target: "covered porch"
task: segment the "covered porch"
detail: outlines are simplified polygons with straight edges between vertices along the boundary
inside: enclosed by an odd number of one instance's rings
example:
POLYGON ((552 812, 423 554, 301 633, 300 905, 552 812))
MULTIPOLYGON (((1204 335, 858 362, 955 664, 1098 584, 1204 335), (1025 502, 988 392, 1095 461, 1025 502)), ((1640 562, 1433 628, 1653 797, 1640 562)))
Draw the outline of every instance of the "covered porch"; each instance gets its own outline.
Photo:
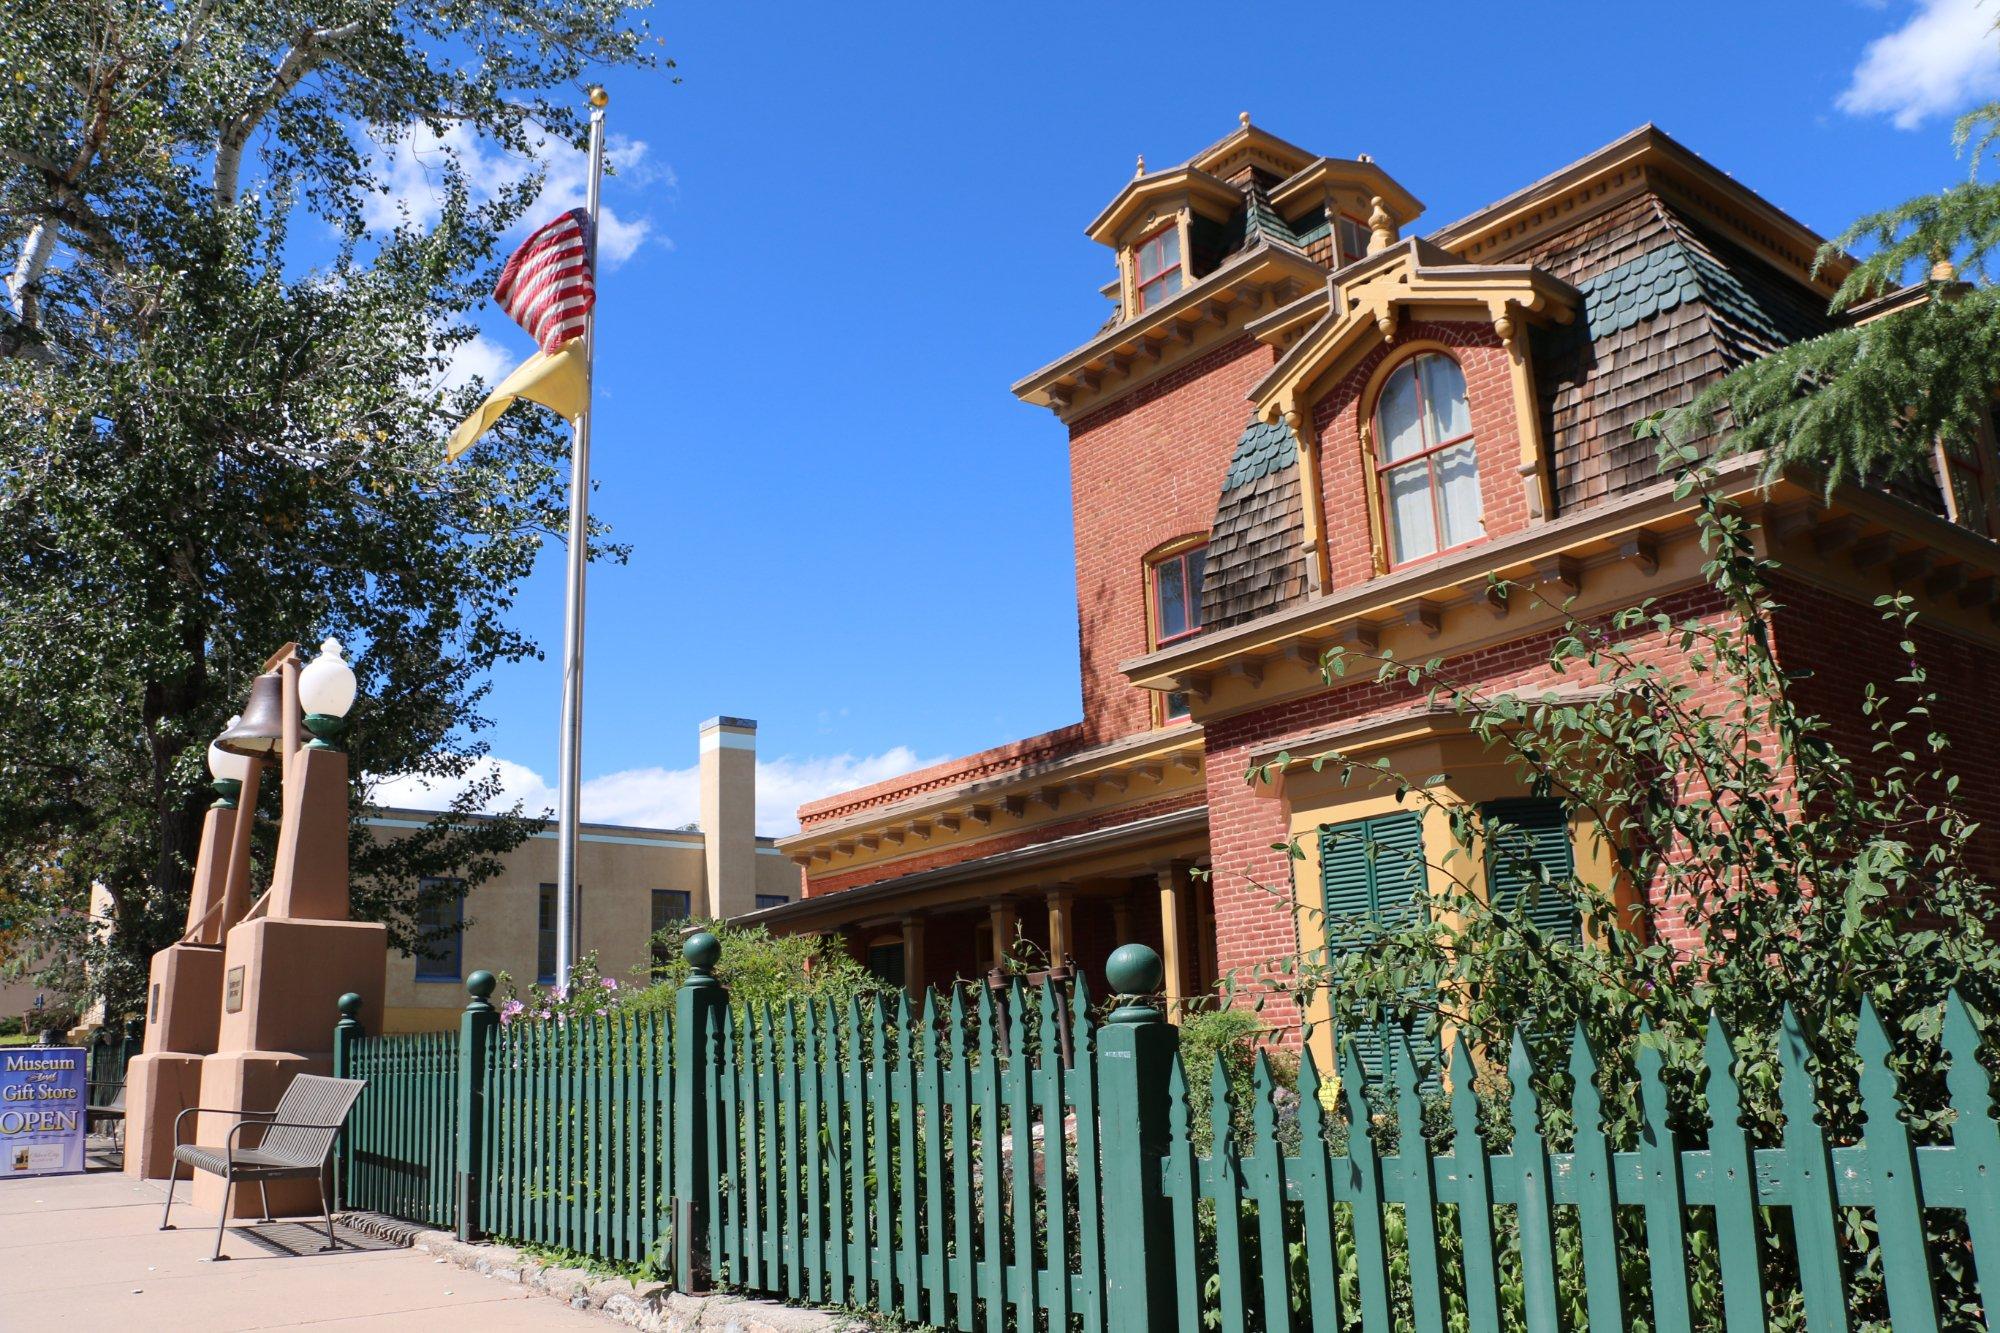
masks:
POLYGON ((1213 897, 1207 875, 1207 807, 1193 806, 848 889, 820 894, 737 918, 741 924, 762 924, 775 933, 838 935, 853 958, 914 996, 929 988, 986 978, 995 972, 1064 970, 1084 978, 1093 997, 1107 994, 1103 963, 1118 945, 1135 941, 1157 949, 1165 963, 1165 994, 1176 1002, 1197 999, 1211 992, 1217 978, 1213 897))

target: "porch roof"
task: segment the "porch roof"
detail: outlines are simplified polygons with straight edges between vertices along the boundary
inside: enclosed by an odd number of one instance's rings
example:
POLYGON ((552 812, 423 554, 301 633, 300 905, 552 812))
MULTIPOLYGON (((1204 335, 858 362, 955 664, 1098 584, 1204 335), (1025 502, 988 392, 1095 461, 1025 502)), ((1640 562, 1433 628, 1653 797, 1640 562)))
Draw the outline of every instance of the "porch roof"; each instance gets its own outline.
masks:
POLYGON ((1151 845, 1207 830, 1207 807, 1204 803, 989 855, 844 890, 810 896, 732 918, 732 924, 765 926, 780 933, 837 927, 889 913, 902 898, 945 892, 922 905, 930 907, 982 901, 993 891, 987 881, 1006 874, 1058 866, 1089 857, 1126 850, 1141 851, 1151 845))

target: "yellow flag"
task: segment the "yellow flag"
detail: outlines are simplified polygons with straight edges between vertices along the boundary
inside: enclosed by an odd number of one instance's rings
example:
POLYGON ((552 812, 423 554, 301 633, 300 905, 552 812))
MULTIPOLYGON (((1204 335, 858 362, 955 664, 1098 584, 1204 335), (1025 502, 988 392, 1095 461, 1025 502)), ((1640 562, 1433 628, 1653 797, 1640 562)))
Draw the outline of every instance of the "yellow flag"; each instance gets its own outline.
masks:
POLYGON ((552 354, 538 351, 507 377, 479 407, 453 430, 447 448, 446 461, 456 458, 480 438, 517 399, 525 399, 545 406, 572 421, 587 408, 589 386, 580 338, 574 339, 552 354))

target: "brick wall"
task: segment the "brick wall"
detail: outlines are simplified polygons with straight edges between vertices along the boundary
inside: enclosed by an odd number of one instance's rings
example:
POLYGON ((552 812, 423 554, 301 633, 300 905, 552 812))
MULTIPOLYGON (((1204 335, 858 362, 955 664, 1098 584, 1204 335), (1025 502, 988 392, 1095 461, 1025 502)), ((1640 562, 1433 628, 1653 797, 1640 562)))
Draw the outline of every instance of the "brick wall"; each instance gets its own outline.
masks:
POLYGON ((1149 651, 1144 560, 1149 551, 1180 536, 1208 532, 1235 444, 1249 418, 1248 391, 1273 365, 1273 349, 1244 336, 1221 345, 1108 406, 1087 413, 1071 424, 1071 456, 1083 721, 1088 739, 1096 743, 1152 728, 1152 694, 1133 686, 1118 670, 1118 663, 1149 651))
MULTIPOLYGON (((1421 703, 1424 694, 1401 680, 1383 683, 1369 679, 1260 710, 1206 722, 1209 831, 1217 936, 1217 963, 1221 972, 1247 981, 1256 967, 1295 955, 1300 946, 1289 894, 1294 866, 1284 851, 1273 849, 1289 836, 1290 811, 1266 786, 1251 787, 1245 780, 1252 753, 1319 729, 1407 709, 1421 703)), ((1558 676, 1546 663, 1555 634, 1549 631, 1490 646, 1445 661, 1443 669, 1449 677, 1482 690, 1541 689, 1579 684, 1577 671, 1558 676)), ((1660 609, 1676 617, 1719 615, 1720 599, 1703 587, 1664 598, 1660 609)), ((1678 658, 1678 649, 1666 639, 1650 634, 1632 640, 1632 650, 1641 660, 1664 663, 1678 658)), ((1265 1014, 1275 1023, 1295 1023, 1300 1015, 1288 1002, 1268 1003, 1265 1014)), ((1687 934, 1675 919, 1665 915, 1657 922, 1663 938, 1685 940, 1687 934)))
MULTIPOLYGON (((1773 646, 1781 664, 1796 675, 1792 695, 1802 707, 1827 722, 1834 743, 1863 766, 1876 738, 1863 712, 1864 690, 1871 682, 1889 694, 1895 718, 1915 692, 1893 684, 1912 664, 1899 645, 1902 637, 1874 606, 1782 576, 1773 581, 1773 597, 1783 605, 1773 618, 1773 646)), ((1960 804, 1985 830, 2000 829, 2000 716, 1993 707, 1992 681, 2000 667, 1995 652, 1941 628, 1931 628, 1920 617, 1912 642, 1942 701, 1934 720, 1950 742, 1945 766, 1961 778, 1960 804)), ((2000 839, 1981 831, 1968 848, 1973 866, 1986 878, 2000 878, 2000 839)), ((1903 735, 1923 750, 1920 736, 1903 735)))
POLYGON ((1039 762, 1046 762, 1082 745, 1082 724, 1070 724, 1065 727, 958 758, 800 805, 798 812, 803 830, 932 791, 992 776, 1039 762))
POLYGON ((1374 401, 1361 401, 1371 378, 1384 361, 1419 339, 1445 344, 1464 371, 1476 450, 1486 536, 1496 538, 1519 532, 1529 523, 1524 490, 1517 471, 1520 451, 1508 355, 1488 325, 1471 323, 1404 321, 1395 342, 1370 352, 1314 408, 1332 587, 1360 584, 1375 575, 1368 514, 1368 492, 1377 483, 1371 455, 1364 458, 1361 445, 1363 412, 1373 412, 1374 401))

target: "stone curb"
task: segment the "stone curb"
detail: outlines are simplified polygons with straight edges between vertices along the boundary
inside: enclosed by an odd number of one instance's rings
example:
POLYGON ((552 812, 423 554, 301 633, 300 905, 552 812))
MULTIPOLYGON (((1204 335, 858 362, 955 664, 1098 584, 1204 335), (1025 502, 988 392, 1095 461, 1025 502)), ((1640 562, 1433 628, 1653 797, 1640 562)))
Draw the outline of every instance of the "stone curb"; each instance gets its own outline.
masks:
POLYGON ((843 1333, 872 1326, 852 1316, 727 1294, 692 1296, 673 1291, 663 1282, 597 1276, 581 1269, 552 1266, 504 1245, 460 1242, 452 1233, 428 1229, 377 1214, 352 1212, 336 1215, 335 1223, 366 1235, 403 1244, 489 1278, 520 1285, 580 1309, 595 1311, 645 1333, 818 1333, 843 1333))

